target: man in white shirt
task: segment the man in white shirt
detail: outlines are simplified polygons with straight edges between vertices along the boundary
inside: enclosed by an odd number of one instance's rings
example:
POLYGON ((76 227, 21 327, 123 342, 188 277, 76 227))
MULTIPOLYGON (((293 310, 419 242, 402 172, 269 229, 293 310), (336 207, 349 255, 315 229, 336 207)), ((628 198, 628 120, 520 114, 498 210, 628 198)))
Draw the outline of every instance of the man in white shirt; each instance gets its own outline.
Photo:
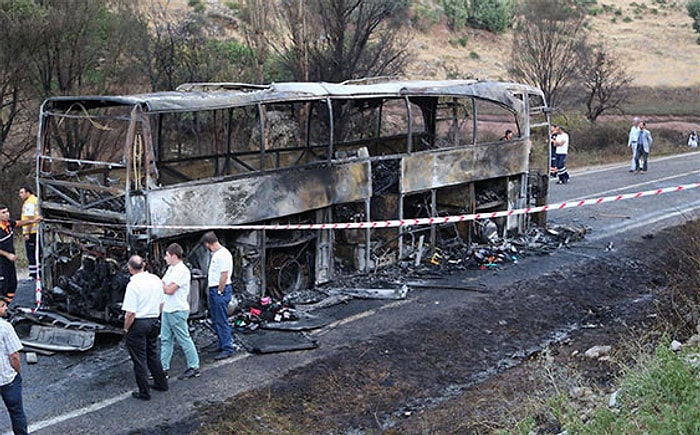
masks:
POLYGON ((163 292, 165 296, 162 313, 161 332, 161 363, 166 375, 169 371, 174 345, 174 338, 183 350, 187 364, 187 370, 177 378, 182 380, 200 376, 200 369, 199 359, 196 347, 190 335, 187 322, 190 312, 188 300, 190 289, 191 275, 190 271, 182 261, 183 253, 182 247, 174 242, 167 247, 164 259, 169 266, 162 280, 163 292))
MULTIPOLYGON (((21 360, 19 352, 23 347, 12 325, 4 319, 0 319, 0 392, 3 401, 9 413, 14 434, 28 434, 27 419, 23 407, 22 393, 21 360)), ((0 299, 0 317, 5 317, 10 300, 3 296, 0 299)))
POLYGON ((639 134, 639 125, 641 121, 639 117, 633 117, 633 123, 630 129, 628 138, 628 142, 627 146, 631 148, 632 152, 632 158, 629 172, 635 172, 636 168, 637 152, 637 142, 639 134))
POLYGON ((556 151, 556 168, 558 179, 557 184, 566 184, 570 181, 570 176, 566 167, 566 161, 568 153, 569 141, 569 135, 563 130, 561 126, 555 126, 556 130, 556 136, 553 137, 552 142, 556 151))
POLYGON ((209 310, 212 322, 218 338, 218 347, 215 359, 219 360, 231 357, 234 352, 231 327, 228 318, 228 307, 232 297, 232 290, 231 277, 233 269, 232 255, 229 250, 222 246, 214 232, 209 231, 202 236, 202 243, 212 254, 208 270, 209 310))
POLYGON ((160 331, 158 319, 164 298, 162 282, 157 276, 145 271, 145 261, 138 255, 133 255, 128 262, 128 269, 132 276, 127 286, 121 310, 125 311, 124 326, 126 337, 126 345, 133 363, 135 376, 139 391, 131 393, 133 397, 142 400, 150 400, 150 394, 148 382, 148 371, 152 374, 154 381, 153 389, 160 391, 168 391, 168 383, 161 364, 157 344, 158 335, 160 331))

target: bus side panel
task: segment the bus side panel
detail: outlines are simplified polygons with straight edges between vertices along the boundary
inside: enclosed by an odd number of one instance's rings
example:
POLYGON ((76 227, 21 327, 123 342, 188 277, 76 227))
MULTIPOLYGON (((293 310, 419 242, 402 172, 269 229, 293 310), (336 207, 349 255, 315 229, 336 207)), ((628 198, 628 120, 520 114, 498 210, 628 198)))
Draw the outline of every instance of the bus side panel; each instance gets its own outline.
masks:
POLYGON ((441 151, 430 151, 416 153, 402 157, 401 162, 402 173, 401 182, 401 192, 405 194, 443 187, 462 184, 480 180, 493 179, 527 172, 528 168, 527 146, 525 141, 515 141, 488 144, 441 151))
POLYGON ((191 227, 204 225, 218 227, 269 220, 344 203, 359 201, 370 197, 372 193, 369 161, 338 164, 334 166, 256 176, 248 178, 153 190, 147 193, 153 236, 158 238, 189 232, 191 227), (180 228, 163 228, 163 226, 174 226, 180 228))

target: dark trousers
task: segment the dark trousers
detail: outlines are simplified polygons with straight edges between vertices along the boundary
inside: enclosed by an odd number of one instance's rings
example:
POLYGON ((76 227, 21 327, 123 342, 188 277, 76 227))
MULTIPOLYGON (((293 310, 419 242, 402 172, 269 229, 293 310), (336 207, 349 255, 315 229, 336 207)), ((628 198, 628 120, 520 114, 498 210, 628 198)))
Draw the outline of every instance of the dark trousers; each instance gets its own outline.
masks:
POLYGON ((9 413, 14 434, 28 434, 27 419, 23 408, 22 393, 22 379, 20 374, 18 373, 13 381, 6 385, 0 386, 0 392, 3 401, 9 413))
POLYGON ((33 278, 37 278, 38 269, 38 265, 36 260, 37 248, 38 247, 37 240, 38 233, 31 233, 28 239, 25 239, 25 248, 28 262, 29 276, 33 278))
POLYGON ((17 279, 15 263, 6 259, 5 257, 0 257, 0 294, 5 295, 12 299, 16 293, 17 285, 17 279))
POLYGON ((560 181, 566 183, 570 177, 567 170, 566 165, 567 154, 556 154, 556 160, 557 174, 560 181))
POLYGON ((635 156, 635 170, 640 171, 640 170, 646 172, 647 170, 648 153, 644 150, 644 146, 641 144, 637 144, 637 150, 635 156))
POLYGON ((226 285, 223 294, 219 296, 217 287, 209 287, 209 310, 211 318, 218 340, 218 348, 225 352, 234 352, 232 337, 232 332, 230 324, 228 320, 228 306, 232 298, 232 285, 226 285))
POLYGON ((150 397, 148 382, 148 375, 149 371, 153 377, 156 388, 164 390, 168 390, 168 383, 162 368, 157 340, 160 329, 158 319, 154 318, 150 319, 136 319, 126 335, 126 345, 133 363, 134 372, 139 391, 143 395, 150 397))

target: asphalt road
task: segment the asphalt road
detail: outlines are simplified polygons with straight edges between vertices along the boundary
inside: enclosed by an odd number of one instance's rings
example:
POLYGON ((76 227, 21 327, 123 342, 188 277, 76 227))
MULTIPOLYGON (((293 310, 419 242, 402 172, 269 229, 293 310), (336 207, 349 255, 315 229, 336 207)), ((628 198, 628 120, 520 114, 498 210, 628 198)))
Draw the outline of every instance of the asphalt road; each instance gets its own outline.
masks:
MULTIPOLYGON (((453 292, 437 290, 410 291, 408 299, 399 301, 361 301, 343 318, 313 333, 320 346, 314 350, 257 355, 241 352, 233 359, 216 362, 206 353, 202 353, 202 377, 181 382, 171 378, 169 393, 154 392, 151 402, 142 402, 130 398, 135 386, 131 365, 126 351, 121 344, 105 343, 83 354, 40 356, 38 364, 29 365, 23 360, 24 399, 32 433, 42 434, 69 433, 101 434, 106 433, 157 433, 159 427, 185 422, 198 405, 218 402, 244 391, 274 382, 283 382, 284 374, 328 355, 349 343, 369 339, 372 335, 399 329, 419 317, 448 305, 471 304, 490 295, 476 292, 453 292)), ((548 212, 548 221, 553 224, 586 226, 590 231, 579 247, 549 257, 525 258, 518 264, 498 272, 467 271, 461 280, 471 284, 506 285, 534 272, 529 262, 537 261, 537 273, 547 273, 567 262, 574 262, 582 256, 595 255, 591 247, 619 246, 662 228, 697 218, 700 211, 700 188, 658 195, 548 212)), ((570 185, 550 185, 550 204, 619 195, 700 182, 700 152, 651 160, 647 175, 629 174, 627 165, 615 165, 573 171, 570 185)), ((178 373, 184 368, 181 352, 176 351, 172 372, 178 373)), ((0 431, 7 432, 10 426, 6 412, 0 412, 0 431)), ((32 292, 32 286, 25 285, 19 292, 32 292)))

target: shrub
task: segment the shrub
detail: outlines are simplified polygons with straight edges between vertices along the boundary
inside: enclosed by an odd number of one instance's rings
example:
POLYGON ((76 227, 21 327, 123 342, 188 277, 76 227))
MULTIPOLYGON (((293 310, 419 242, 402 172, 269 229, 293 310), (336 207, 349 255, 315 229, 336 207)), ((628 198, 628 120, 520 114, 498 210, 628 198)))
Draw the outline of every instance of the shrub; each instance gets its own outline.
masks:
MULTIPOLYGON (((689 15, 693 20, 693 29, 698 33, 700 33, 700 0, 689 0, 687 6, 687 10, 689 15)), ((700 36, 698 39, 698 43, 700 43, 700 36)))
POLYGON ((481 28, 497 33, 501 33, 505 31, 512 21, 514 14, 514 4, 512 0, 472 0, 468 20, 474 27, 481 28))
POLYGON ((459 29, 466 26, 469 14, 468 11, 468 2, 465 0, 442 0, 443 9, 446 17, 448 26, 452 29, 459 29))

